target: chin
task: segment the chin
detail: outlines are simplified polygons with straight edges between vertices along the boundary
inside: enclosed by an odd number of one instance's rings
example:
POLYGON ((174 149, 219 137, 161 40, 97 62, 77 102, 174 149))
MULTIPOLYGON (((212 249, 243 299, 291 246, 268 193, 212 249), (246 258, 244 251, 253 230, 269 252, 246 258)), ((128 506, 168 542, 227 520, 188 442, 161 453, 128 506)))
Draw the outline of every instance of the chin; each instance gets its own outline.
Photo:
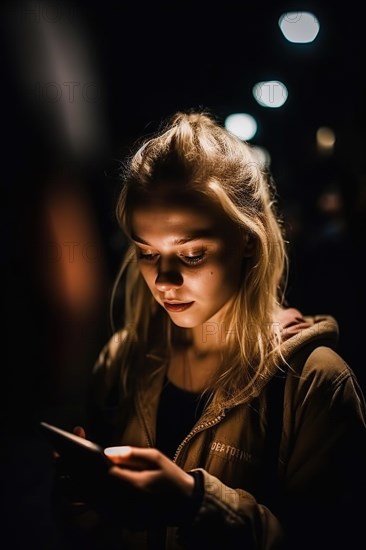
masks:
POLYGON ((190 329, 195 327, 199 325, 201 321, 196 318, 198 317, 187 312, 173 313, 168 312, 168 314, 173 324, 174 324, 179 327, 184 328, 190 329))
MULTIPOLYGON (((193 315, 189 314, 180 313, 178 314, 169 315, 169 316, 173 324, 181 328, 192 329, 201 326, 205 323, 209 322, 210 316, 209 317, 193 315)), ((216 322, 215 325, 216 327, 216 322)))
POLYGON ((170 316, 170 318, 173 324, 181 328, 191 329, 197 326, 197 323, 192 322, 186 319, 177 319, 170 316))

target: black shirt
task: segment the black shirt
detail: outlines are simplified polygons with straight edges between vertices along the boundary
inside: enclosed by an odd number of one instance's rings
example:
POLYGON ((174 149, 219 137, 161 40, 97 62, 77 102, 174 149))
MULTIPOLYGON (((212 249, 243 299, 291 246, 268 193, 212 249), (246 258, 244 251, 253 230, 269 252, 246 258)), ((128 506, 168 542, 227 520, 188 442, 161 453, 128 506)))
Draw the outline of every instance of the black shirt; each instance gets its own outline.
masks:
POLYGON ((176 386, 165 377, 164 384, 160 399, 157 416, 156 437, 156 447, 168 457, 173 459, 177 449, 186 436, 187 436, 201 415, 205 404, 206 400, 200 393, 193 392, 182 389, 176 386))

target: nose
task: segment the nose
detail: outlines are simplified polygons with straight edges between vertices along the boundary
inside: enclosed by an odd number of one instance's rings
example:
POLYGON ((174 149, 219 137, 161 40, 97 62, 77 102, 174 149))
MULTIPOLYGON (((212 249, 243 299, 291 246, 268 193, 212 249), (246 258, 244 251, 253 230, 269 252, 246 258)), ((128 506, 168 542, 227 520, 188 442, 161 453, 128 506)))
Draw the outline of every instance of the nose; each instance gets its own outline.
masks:
POLYGON ((155 286, 159 291, 166 292, 172 289, 177 289, 181 287, 183 283, 183 278, 180 272, 176 269, 171 268, 166 269, 159 267, 157 275, 155 281, 155 286))

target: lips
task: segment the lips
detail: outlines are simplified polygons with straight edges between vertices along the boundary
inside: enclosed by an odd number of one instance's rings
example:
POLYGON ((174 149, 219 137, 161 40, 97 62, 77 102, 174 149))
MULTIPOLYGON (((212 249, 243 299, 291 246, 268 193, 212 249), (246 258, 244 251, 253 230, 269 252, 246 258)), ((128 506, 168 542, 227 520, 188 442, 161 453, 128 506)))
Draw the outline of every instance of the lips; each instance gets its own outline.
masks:
POLYGON ((167 302, 163 302, 164 306, 168 311, 175 312, 181 312, 186 310, 190 307, 191 307, 194 302, 193 301, 188 303, 178 302, 173 303, 167 302))

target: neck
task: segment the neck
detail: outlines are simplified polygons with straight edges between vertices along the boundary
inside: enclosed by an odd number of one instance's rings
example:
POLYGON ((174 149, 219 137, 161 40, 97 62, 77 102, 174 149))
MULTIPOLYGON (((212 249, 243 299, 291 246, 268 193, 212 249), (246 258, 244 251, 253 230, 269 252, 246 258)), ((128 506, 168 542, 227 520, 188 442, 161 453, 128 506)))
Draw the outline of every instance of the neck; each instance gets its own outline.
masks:
POLYGON ((199 326, 195 327, 191 330, 192 339, 191 346, 196 355, 199 357, 213 352, 216 353, 222 352, 226 343, 226 337, 225 326, 223 322, 208 321, 199 326))
POLYGON ((168 369, 168 375, 171 381, 178 386, 190 391, 200 392, 207 388, 213 375, 220 367, 223 357, 223 346, 220 346, 220 341, 217 335, 212 334, 211 337, 202 337, 205 329, 200 326, 190 330, 190 337, 186 344, 175 348, 171 357, 168 369))
POLYGON ((222 353, 226 345, 229 327, 229 323, 227 314, 232 304, 232 300, 229 300, 215 315, 205 322, 191 329, 192 342, 191 343, 192 347, 198 355, 203 355, 213 353, 222 353))
POLYGON ((199 353, 191 346, 190 346, 184 350, 181 356, 181 378, 183 387, 191 391, 199 392, 204 390, 209 384, 211 378, 220 366, 221 360, 221 355, 219 352, 211 351, 207 353, 199 353))

